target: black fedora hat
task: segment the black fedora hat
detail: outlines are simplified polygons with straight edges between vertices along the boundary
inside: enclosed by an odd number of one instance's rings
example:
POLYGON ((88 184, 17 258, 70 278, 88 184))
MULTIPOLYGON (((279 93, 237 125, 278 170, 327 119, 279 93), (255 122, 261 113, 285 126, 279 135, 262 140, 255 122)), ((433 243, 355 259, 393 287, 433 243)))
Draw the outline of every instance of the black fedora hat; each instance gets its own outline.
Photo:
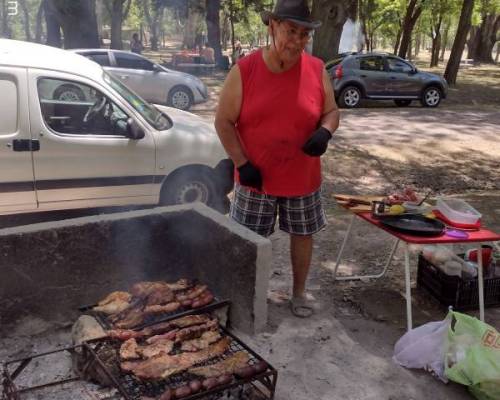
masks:
POLYGON ((311 18, 311 14, 306 0, 278 0, 273 11, 274 12, 266 11, 262 12, 261 15, 262 20, 265 25, 269 24, 270 19, 289 20, 297 24, 311 29, 315 29, 321 26, 321 21, 313 21, 311 18))

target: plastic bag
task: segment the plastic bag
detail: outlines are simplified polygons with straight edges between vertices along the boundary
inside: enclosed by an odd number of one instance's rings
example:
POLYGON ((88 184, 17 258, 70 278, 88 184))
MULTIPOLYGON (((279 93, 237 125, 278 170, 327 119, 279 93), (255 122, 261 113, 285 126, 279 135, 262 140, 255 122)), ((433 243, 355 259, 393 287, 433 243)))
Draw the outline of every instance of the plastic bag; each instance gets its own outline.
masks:
POLYGON ((451 323, 451 314, 447 314, 449 315, 442 321, 428 323, 409 331, 399 339, 395 346, 394 350, 393 361, 400 365, 409 368, 420 368, 433 371, 445 384, 448 380, 445 375, 444 370, 444 364, 447 334, 451 323))
POLYGON ((493 327, 473 317, 452 311, 454 322, 449 329, 446 347, 445 362, 445 374, 451 380, 469 387, 470 392, 479 400, 500 400, 500 335, 493 327))

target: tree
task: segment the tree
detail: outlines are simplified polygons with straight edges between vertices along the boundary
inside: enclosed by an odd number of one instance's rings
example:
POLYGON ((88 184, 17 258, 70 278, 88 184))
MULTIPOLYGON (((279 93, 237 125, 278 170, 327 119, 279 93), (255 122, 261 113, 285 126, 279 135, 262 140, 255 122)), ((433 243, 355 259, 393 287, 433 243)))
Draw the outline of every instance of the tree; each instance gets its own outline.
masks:
POLYGON ((25 37, 26 41, 31 41, 30 25, 30 21, 29 10, 26 0, 19 0, 19 7, 22 11, 23 17, 23 24, 25 33, 25 37))
POLYGON ((42 0, 43 13, 44 13, 46 24, 47 33, 47 37, 46 44, 51 46, 58 47, 62 47, 61 25, 56 15, 54 8, 50 3, 51 0, 42 0))
POLYGON ((113 49, 123 49, 122 36, 122 26, 123 22, 127 17, 131 4, 131 0, 105 0, 106 9, 111 17, 111 42, 110 47, 113 49))
POLYGON ((2 28, 1 33, 2 37, 7 38, 12 38, 12 32, 10 26, 9 16, 8 5, 7 0, 2 0, 1 4, 2 22, 2 28))
POLYGON ((448 84, 452 85, 456 83, 457 76, 467 36, 471 26, 471 20, 474 4, 474 0, 463 0, 463 3, 456 35, 448 62, 446 68, 444 76, 448 84))
POLYGON ((348 18, 355 20, 357 13, 357 0, 313 0, 312 13, 313 19, 322 21, 322 26, 314 33, 313 52, 314 55, 326 61, 334 57, 338 52, 341 37, 344 25, 348 18))
POLYGON ((41 43, 43 31, 43 25, 42 21, 44 12, 44 6, 45 0, 40 1, 40 2, 36 16, 35 35, 35 40, 37 43, 41 43))
POLYGON ((158 49, 160 28, 162 21, 165 8, 166 5, 164 1, 160 0, 142 0, 143 12, 148 25, 150 34, 151 50, 157 51, 158 49))
POLYGON ((409 4, 408 4, 402 26, 402 30, 401 43, 399 48, 398 55, 403 58, 406 58, 408 51, 410 46, 412 33, 415 25, 422 12, 424 4, 426 0, 410 0, 409 4))
POLYGON ((218 64, 221 62, 222 56, 221 41, 220 18, 221 4, 221 0, 206 0, 206 16, 207 34, 207 38, 209 46, 213 48, 215 55, 215 59, 218 64))

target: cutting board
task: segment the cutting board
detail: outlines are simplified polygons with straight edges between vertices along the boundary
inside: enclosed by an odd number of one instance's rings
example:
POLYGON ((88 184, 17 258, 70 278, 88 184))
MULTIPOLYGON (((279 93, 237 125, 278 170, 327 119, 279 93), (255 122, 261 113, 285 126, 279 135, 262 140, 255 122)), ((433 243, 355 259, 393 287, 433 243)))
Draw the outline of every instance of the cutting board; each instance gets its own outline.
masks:
POLYGON ((351 211, 355 213, 358 212, 364 212, 371 211, 371 204, 367 205, 361 204, 350 207, 346 207, 349 203, 349 199, 358 200, 369 202, 376 201, 382 201, 385 196, 363 195, 358 195, 338 194, 334 194, 334 198, 336 199, 338 204, 349 209, 351 211))

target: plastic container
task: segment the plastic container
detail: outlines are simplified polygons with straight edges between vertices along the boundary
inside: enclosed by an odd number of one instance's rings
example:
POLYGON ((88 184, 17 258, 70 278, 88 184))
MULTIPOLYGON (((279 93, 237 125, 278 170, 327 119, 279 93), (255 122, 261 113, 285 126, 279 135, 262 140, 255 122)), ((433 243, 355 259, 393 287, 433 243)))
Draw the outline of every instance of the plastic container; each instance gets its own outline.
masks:
POLYGON ((478 222, 482 215, 465 201, 459 199, 449 198, 441 198, 443 197, 437 199, 436 207, 438 211, 442 213, 449 221, 461 224, 475 224, 478 222))
MULTIPOLYGON (((419 256, 418 263, 417 282, 417 286, 424 288, 443 305, 447 307, 452 306, 454 310, 458 311, 463 310, 473 310, 479 308, 478 279, 464 279, 457 276, 450 276, 421 256, 419 256)), ((497 306, 500 305, 500 277, 493 277, 491 278, 484 278, 484 301, 485 307, 497 306)))

